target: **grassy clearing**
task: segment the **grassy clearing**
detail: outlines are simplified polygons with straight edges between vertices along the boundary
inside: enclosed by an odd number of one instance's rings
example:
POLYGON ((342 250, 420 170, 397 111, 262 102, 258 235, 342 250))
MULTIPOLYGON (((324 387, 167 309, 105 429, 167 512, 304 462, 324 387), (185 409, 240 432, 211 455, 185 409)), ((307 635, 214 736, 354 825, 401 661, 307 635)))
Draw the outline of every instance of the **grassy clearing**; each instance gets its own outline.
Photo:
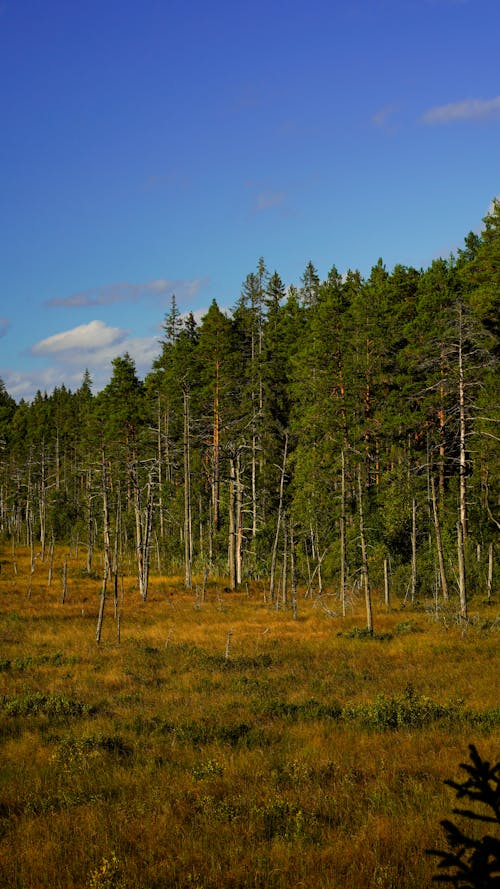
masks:
POLYGON ((313 599, 299 599, 299 619, 264 602, 261 584, 239 594, 226 594, 214 583, 208 586, 205 603, 184 592, 180 581, 153 578, 148 602, 142 605, 133 579, 125 577, 120 593, 121 643, 109 600, 100 647, 94 643, 100 581, 85 578, 77 561, 69 562, 67 599, 62 605, 56 577, 48 588, 46 566, 37 561, 29 599, 27 554, 17 550, 17 575, 4 551, 0 589, 0 885, 20 889, 185 889, 329 887, 420 889, 430 885, 436 862, 424 850, 444 845, 439 821, 450 814, 455 799, 443 781, 457 776, 471 741, 490 761, 499 759, 498 660, 499 629, 495 610, 473 602, 473 620, 466 630, 449 614, 437 619, 431 610, 375 610, 375 638, 364 636, 362 603, 344 620, 327 616, 313 599), (225 657, 228 632, 232 631, 229 658, 225 657))

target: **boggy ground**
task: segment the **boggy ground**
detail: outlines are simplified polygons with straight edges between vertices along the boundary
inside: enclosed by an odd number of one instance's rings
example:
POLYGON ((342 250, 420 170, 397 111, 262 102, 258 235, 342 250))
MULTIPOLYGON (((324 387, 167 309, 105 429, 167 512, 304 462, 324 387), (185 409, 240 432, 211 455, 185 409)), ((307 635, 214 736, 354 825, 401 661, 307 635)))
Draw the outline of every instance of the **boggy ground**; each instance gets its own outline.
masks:
POLYGON ((437 862, 425 849, 444 847, 441 819, 450 815, 456 799, 443 780, 458 777, 471 742, 491 762, 499 759, 498 662, 498 605, 472 601, 470 626, 461 626, 454 617, 455 603, 447 612, 424 606, 387 611, 375 596, 375 637, 364 636, 362 602, 352 598, 347 619, 340 618, 336 597, 299 599, 297 621, 287 607, 266 603, 262 581, 234 595, 224 591, 224 583, 209 582, 203 602, 200 587, 186 594, 180 579, 152 578, 148 601, 142 604, 132 576, 119 584, 120 642, 111 597, 107 603, 100 646, 94 641, 101 581, 85 576, 82 557, 69 559, 66 598, 61 602, 63 551, 58 552, 50 588, 47 563, 37 559, 29 597, 28 552, 17 550, 15 574, 12 553, 3 547, 0 582, 0 886, 19 889, 223 889, 305 887, 420 889, 431 885, 437 862))

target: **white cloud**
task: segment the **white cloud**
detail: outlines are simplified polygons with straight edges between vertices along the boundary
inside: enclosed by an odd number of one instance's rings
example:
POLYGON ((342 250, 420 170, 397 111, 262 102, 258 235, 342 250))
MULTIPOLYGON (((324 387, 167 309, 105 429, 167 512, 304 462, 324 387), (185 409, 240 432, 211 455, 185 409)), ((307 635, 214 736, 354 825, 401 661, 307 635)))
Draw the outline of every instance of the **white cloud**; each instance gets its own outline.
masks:
POLYGON ((53 335, 35 344, 32 348, 32 353, 36 355, 48 355, 56 357, 63 356, 65 360, 72 359, 78 360, 82 353, 94 353, 118 347, 125 339, 127 335, 126 331, 115 327, 110 327, 103 322, 98 320, 93 321, 53 335))
POLYGON ((162 278, 140 283, 120 282, 113 284, 77 292, 66 297, 55 297, 47 301, 46 305, 50 307, 92 307, 122 303, 136 303, 145 299, 175 293, 178 299, 182 300, 191 298, 210 282, 205 276, 189 280, 162 278))
POLYGON ((143 379, 150 372, 154 359, 160 354, 159 336, 131 337, 126 330, 106 325, 103 321, 95 320, 89 323, 53 335, 35 344, 31 349, 32 356, 50 361, 47 366, 21 372, 3 368, 0 373, 8 393, 18 401, 22 398, 30 401, 38 390, 52 392, 54 388, 63 385, 74 391, 80 386, 84 371, 88 367, 95 393, 107 385, 112 373, 112 360, 128 351, 135 364, 139 378, 143 379))
POLYGON ((422 117, 422 121, 426 124, 444 124, 468 120, 479 121, 500 118, 500 96, 489 99, 468 99, 458 102, 440 106, 433 107, 425 112, 422 117))
POLYGON ((7 369, 3 369, 1 375, 8 393, 17 401, 22 399, 31 400, 38 390, 50 392, 63 384, 73 390, 79 387, 84 373, 74 369, 69 372, 66 368, 63 372, 59 366, 51 366, 45 368, 20 372, 7 369))
POLYGON ((0 318, 0 338, 1 338, 6 335, 7 332, 10 326, 10 322, 8 319, 4 318, 0 318))

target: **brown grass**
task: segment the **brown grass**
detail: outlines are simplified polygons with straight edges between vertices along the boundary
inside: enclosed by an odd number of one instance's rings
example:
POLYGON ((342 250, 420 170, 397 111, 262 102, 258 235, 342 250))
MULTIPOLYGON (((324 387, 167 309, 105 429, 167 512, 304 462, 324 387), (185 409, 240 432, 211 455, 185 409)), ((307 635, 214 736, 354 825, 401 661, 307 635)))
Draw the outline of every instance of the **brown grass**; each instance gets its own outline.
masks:
POLYGON ((264 601, 261 583, 240 594, 223 593, 224 581, 209 583, 205 603, 183 590, 180 579, 153 578, 148 603, 142 604, 133 578, 125 576, 120 594, 121 641, 118 645, 112 600, 108 599, 101 644, 94 643, 101 581, 84 577, 82 558, 68 562, 68 596, 62 605, 60 567, 68 551, 58 551, 51 588, 47 583, 48 566, 38 559, 28 599, 28 553, 18 549, 16 576, 10 550, 3 549, 0 579, 0 885, 20 889, 149 889, 327 887, 420 889, 430 886, 436 863, 424 850, 444 844, 439 820, 450 815, 455 800, 443 780, 458 776, 469 743, 475 743, 483 757, 496 761, 499 753, 498 702, 498 636, 494 609, 473 602, 473 622, 465 629, 453 616, 408 608, 385 612, 380 602, 375 606, 376 639, 348 634, 363 623, 362 601, 345 620, 327 615, 314 598, 300 598, 298 620, 286 609, 277 610, 264 601), (418 702, 426 699, 445 708, 460 699, 448 717, 417 725, 386 726, 374 703, 395 698, 418 702), (232 636, 229 662, 224 659, 228 630, 232 636))

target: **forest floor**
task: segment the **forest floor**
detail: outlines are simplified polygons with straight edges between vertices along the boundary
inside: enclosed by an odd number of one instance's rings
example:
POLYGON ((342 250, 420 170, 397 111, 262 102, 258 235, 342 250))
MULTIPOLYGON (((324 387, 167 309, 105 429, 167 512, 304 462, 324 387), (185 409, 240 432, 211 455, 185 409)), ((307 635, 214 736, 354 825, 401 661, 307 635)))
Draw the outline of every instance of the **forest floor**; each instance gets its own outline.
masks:
MULTIPOLYGON (((467 761, 469 743, 493 764, 500 758, 500 714, 498 697, 500 614, 499 601, 472 600, 468 625, 458 621, 456 601, 446 610, 431 603, 395 604, 389 611, 374 594, 374 636, 365 635, 363 598, 352 596, 344 619, 335 594, 299 596, 297 619, 287 605, 267 602, 264 582, 253 582, 238 593, 225 592, 223 580, 185 592, 181 578, 152 577, 147 602, 141 601, 134 576, 120 578, 116 611, 112 593, 107 601, 100 644, 95 643, 101 580, 85 575, 84 558, 57 551, 50 586, 48 560, 36 559, 30 584, 29 551, 0 547, 0 885, 6 889, 281 889, 346 889, 424 889, 431 886, 438 859, 425 851, 447 846, 440 820, 450 818, 457 800, 444 780, 464 778, 459 764, 467 761), (63 558, 68 558, 63 602, 63 558)), ((480 821, 467 826, 479 838, 485 830, 480 821)))

